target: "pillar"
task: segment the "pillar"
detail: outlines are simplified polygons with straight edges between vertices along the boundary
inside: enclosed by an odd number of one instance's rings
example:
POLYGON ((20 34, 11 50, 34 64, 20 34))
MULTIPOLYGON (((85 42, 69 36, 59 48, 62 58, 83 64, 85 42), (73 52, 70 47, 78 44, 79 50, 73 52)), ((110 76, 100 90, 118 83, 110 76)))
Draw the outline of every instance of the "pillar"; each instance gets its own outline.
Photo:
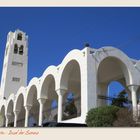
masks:
POLYGON ((31 105, 27 105, 23 107, 25 107, 25 127, 28 127, 28 122, 29 112, 32 106, 31 105))
POLYGON ((138 119, 140 116, 140 101, 138 104, 138 119))
POLYGON ((20 111, 16 110, 15 112, 14 110, 14 127, 17 127, 17 123, 18 117, 20 111))
POLYGON ((44 104, 46 101, 47 100, 43 98, 39 98, 38 101, 40 105, 39 114, 39 126, 42 126, 43 118, 43 110, 44 104))
POLYGON ((6 125, 4 126, 8 127, 9 122, 10 118, 12 115, 11 113, 7 113, 6 116, 6 125))
POLYGON ((137 87, 136 85, 131 85, 129 88, 131 92, 132 99, 132 103, 133 115, 134 120, 137 121, 138 115, 137 102, 137 97, 136 93, 137 87))
POLYGON ((66 92, 66 90, 64 89, 60 89, 56 90, 56 91, 58 95, 58 116, 57 121, 60 122, 62 121, 63 113, 63 97, 66 92))

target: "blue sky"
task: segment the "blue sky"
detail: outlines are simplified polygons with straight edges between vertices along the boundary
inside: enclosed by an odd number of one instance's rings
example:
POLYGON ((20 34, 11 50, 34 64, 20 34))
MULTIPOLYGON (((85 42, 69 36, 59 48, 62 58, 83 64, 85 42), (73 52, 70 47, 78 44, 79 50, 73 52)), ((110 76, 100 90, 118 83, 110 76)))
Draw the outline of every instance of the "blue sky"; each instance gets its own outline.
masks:
POLYGON ((95 48, 99 48, 103 46, 109 45, 119 48, 123 51, 130 57, 137 59, 140 59, 140 8, 83 8, 21 8, 2 8, 1 6, 0 11, 0 74, 1 74, 4 52, 6 41, 7 34, 10 30, 13 31, 18 28, 22 30, 28 34, 29 38, 29 58, 28 77, 28 81, 33 77, 37 76, 37 77, 41 76, 44 70, 50 65, 56 65, 60 64, 63 59, 68 52, 73 49, 83 49, 86 42, 90 43, 91 47, 95 48))

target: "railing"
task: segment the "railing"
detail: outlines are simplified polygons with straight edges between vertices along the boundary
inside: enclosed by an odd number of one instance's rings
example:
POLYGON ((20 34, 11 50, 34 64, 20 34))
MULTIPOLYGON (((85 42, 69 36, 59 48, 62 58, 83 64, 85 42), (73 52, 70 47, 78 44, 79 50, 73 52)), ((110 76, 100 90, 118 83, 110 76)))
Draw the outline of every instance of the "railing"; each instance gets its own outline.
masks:
MULTIPOLYGON (((44 119, 42 120, 46 120, 45 119, 49 122, 50 121, 56 121, 58 120, 54 120, 57 118, 54 119, 55 116, 57 116, 58 111, 57 113, 58 107, 58 106, 54 108, 51 108, 51 107, 44 111, 43 112, 44 119)), ((77 111, 77 116, 76 114, 77 117, 81 115, 81 106, 80 108, 81 104, 80 106, 81 102, 80 104, 81 98, 79 96, 73 99, 75 100, 73 101, 77 102, 78 101, 79 102, 77 106, 76 105, 77 111)), ((62 105, 64 109, 65 107, 68 103, 69 102, 64 102, 62 105)), ((39 115, 37 111, 36 113, 33 113, 33 116, 38 116, 39 115)))
MULTIPOLYGON (((108 96, 98 95, 97 98, 100 99, 107 100, 111 100, 111 101, 115 99, 118 99, 113 97, 108 96)), ((128 103, 132 104, 132 100, 128 100, 128 103)))

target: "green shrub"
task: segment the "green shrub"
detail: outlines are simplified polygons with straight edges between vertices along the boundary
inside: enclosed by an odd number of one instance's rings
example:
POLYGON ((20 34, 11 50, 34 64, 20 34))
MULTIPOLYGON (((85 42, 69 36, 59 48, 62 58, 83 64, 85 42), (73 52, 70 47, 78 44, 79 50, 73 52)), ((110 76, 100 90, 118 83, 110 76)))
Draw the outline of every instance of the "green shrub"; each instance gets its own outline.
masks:
POLYGON ((109 127, 113 126, 113 122, 114 122, 117 116, 116 117, 117 110, 118 112, 120 108, 116 106, 101 106, 103 107, 94 108, 89 111, 86 118, 86 122, 89 127, 109 127))

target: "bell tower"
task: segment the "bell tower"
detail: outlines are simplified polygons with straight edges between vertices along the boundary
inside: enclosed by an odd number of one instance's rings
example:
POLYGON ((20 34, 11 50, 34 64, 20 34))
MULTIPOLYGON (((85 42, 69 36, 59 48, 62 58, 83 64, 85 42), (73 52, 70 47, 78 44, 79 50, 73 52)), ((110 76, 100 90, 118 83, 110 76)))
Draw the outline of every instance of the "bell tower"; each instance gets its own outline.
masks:
POLYGON ((1 97, 7 99, 11 93, 12 93, 16 94, 18 89, 22 86, 26 86, 27 84, 27 75, 28 57, 28 36, 24 32, 20 30, 16 30, 15 32, 9 32, 7 36, 7 40, 5 52, 3 66, 1 81, 1 97))

